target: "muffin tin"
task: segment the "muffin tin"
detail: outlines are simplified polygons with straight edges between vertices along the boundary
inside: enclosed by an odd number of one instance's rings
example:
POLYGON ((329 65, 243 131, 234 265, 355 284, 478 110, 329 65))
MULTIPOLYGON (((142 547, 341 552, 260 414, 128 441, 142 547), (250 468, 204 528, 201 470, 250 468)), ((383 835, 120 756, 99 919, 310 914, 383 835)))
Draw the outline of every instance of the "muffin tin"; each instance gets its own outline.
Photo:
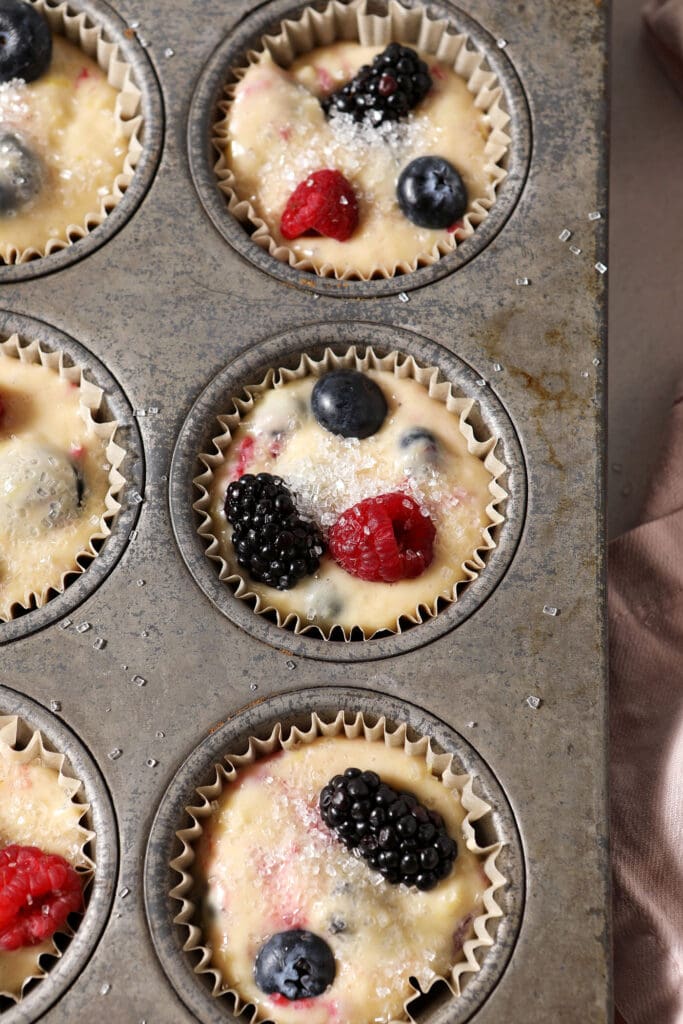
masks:
POLYGON ((62 253, 22 266, 0 268, 0 328, 63 350, 107 391, 107 404, 125 426, 125 508, 102 552, 81 577, 46 606, 0 626, 0 710, 19 713, 65 750, 89 792, 99 837, 112 855, 97 862, 106 896, 89 924, 90 909, 62 961, 17 1007, 1 1011, 2 1022, 89 1022, 100 1013, 116 1024, 231 1020, 182 961, 168 893, 168 856, 185 798, 226 744, 277 717, 288 725, 312 708, 363 710, 427 731, 472 769, 495 808, 491 826, 505 842, 512 880, 493 946, 457 1001, 441 990, 422 1002, 415 1015, 423 1024, 610 1020, 605 726, 604 583, 602 553, 605 276, 597 270, 605 245, 604 72, 605 13, 600 5, 539 3, 504 8, 490 0, 475 0, 452 18, 467 21, 499 66, 515 136, 508 179, 487 223, 498 227, 431 268, 389 281, 333 283, 290 271, 258 250, 255 261, 244 243, 234 247, 207 215, 203 125, 227 54, 293 4, 266 4, 251 18, 247 0, 167 0, 162 16, 153 0, 90 4, 73 2, 99 15, 129 53, 147 105, 143 163, 128 194, 101 228, 62 253), (309 640, 237 614, 192 531, 192 462, 227 391, 294 348, 365 341, 437 363, 458 388, 479 400, 483 420, 499 434, 509 469, 507 519, 487 568, 446 613, 403 634, 362 645, 309 640))

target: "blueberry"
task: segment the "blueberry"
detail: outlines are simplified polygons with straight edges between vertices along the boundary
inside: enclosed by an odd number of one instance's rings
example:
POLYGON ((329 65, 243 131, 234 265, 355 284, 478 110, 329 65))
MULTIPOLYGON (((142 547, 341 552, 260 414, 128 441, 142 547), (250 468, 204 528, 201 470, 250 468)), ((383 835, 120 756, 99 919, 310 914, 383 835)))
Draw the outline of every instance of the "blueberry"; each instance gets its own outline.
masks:
POLYGON ((463 181, 456 169, 445 159, 434 156, 423 156, 414 160, 404 168, 399 177, 397 188, 397 199, 402 212, 412 222, 421 227, 432 229, 441 229, 450 227, 462 217, 467 207, 467 194, 463 181))
POLYGON ((413 427, 403 432, 399 439, 399 444, 400 448, 405 449, 417 444, 426 447, 437 448, 437 440, 433 433, 427 429, 422 427, 413 427))
POLYGON ((22 0, 0 0, 0 82, 4 83, 14 79, 22 79, 27 82, 33 81, 42 75, 50 65, 52 49, 52 38, 47 22, 31 4, 22 0))
POLYGON ((264 993, 278 993, 289 1000, 315 997, 323 993, 335 979, 336 967, 332 950, 322 938, 308 931, 297 929, 289 931, 276 933, 263 944, 256 958, 254 970, 255 982, 264 993))
POLYGON ((20 135, 11 131, 1 131, 0 136, 0 214, 18 211, 37 195, 41 188, 43 175, 40 161, 20 135))
POLYGON ((387 404, 382 392, 376 383, 362 373, 348 368, 327 373, 318 380, 313 390, 311 402, 313 413, 318 423, 330 432, 344 437, 367 438, 379 430, 387 414, 387 404))

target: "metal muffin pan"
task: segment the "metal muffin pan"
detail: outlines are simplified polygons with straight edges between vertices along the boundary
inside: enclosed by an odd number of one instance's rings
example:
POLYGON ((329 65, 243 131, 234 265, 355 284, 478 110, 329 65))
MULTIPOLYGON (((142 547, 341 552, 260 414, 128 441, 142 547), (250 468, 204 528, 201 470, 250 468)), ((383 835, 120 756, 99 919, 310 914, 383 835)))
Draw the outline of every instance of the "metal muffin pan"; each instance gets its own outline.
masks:
POLYGON ((507 414, 489 387, 477 387, 478 375, 455 356, 426 339, 401 329, 350 321, 341 328, 334 322, 300 326, 248 350, 213 378, 196 401, 181 430, 174 453, 169 489, 171 518, 181 553, 192 575, 209 599, 230 619, 259 640, 301 656, 344 661, 369 660, 399 654, 430 642, 466 619, 494 591, 512 559, 523 528, 526 497, 526 475, 520 444, 507 414), (297 633, 280 628, 265 615, 255 615, 249 602, 236 598, 228 584, 219 579, 217 563, 206 556, 206 542, 197 533, 200 518, 191 508, 199 493, 191 482, 203 470, 197 455, 212 450, 211 441, 218 431, 217 417, 229 410, 231 396, 240 396, 244 385, 260 383, 269 368, 297 364, 303 351, 320 356, 326 346, 343 352, 355 344, 361 352, 370 342, 377 353, 397 351, 410 355, 423 364, 440 368, 443 378, 455 384, 456 394, 478 397, 479 406, 470 418, 480 439, 493 436, 499 439, 495 454, 509 469, 499 482, 509 493, 508 499, 499 506, 506 520, 492 532, 498 546, 485 556, 486 567, 475 580, 460 589, 458 598, 435 617, 395 635, 375 639, 344 642, 327 641, 312 633, 297 633))
MULTIPOLYGON (((328 4, 320 0, 310 5, 290 0, 273 0, 256 8, 217 47, 204 69, 193 97, 188 124, 188 148, 192 177, 203 205, 217 230, 243 256, 281 281, 323 294, 359 298, 395 294, 423 286, 444 276, 464 265, 485 248, 506 223, 520 196, 527 175, 531 145, 531 130, 526 97, 513 65, 490 33, 460 9, 447 2, 429 4, 430 17, 448 20, 454 32, 467 34, 475 49, 484 54, 489 69, 496 73, 503 90, 505 108, 511 117, 515 129, 505 164, 508 175, 497 191, 497 199, 486 219, 470 237, 436 263, 392 278, 367 281, 339 280, 298 270, 276 259, 251 239, 251 230, 229 212, 225 195, 218 188, 214 166, 218 155, 211 141, 219 103, 224 97, 225 84, 235 81, 234 69, 246 66, 248 52, 258 49, 262 37, 276 32, 281 21, 298 18, 309 5, 321 10, 328 4)), ((385 10, 387 5, 378 0, 376 10, 385 10)), ((416 6, 413 0, 404 6, 416 6)))
POLYGON ((96 873, 86 891, 86 910, 73 936, 69 939, 60 959, 55 961, 50 969, 48 985, 39 980, 31 984, 19 1004, 0 998, 0 1013, 4 1024, 25 1024, 38 1018, 77 978, 96 947, 110 913, 118 860, 117 828, 110 796, 92 757, 75 735, 56 717, 36 702, 10 689, 0 686, 0 715, 17 715, 20 720, 19 745, 23 745, 23 725, 30 732, 41 730, 46 747, 66 755, 64 772, 83 783, 78 799, 91 805, 84 822, 96 835, 88 846, 91 858, 96 865, 96 873))
MULTIPOLYGON (((195 90, 217 44, 234 34, 250 12, 249 0, 166 0, 115 0, 115 24, 132 23, 158 83, 165 113, 149 119, 164 147, 144 201, 116 233, 76 262, 57 266, 50 257, 25 281, 12 277, 15 268, 0 268, 0 308, 53 327, 92 355, 120 386, 143 443, 144 475, 133 535, 95 588, 81 593, 74 623, 90 622, 88 633, 53 624, 9 639, 0 654, 0 693, 25 693, 45 707, 59 699, 62 720, 93 755, 115 808, 119 863, 116 897, 96 951, 64 992, 53 974, 36 987, 49 1010, 21 1004, 22 1023, 87 1024, 103 1013, 115 1024, 188 1024, 194 1019, 165 972, 151 939, 143 895, 145 858, 154 856, 153 822, 178 769, 207 736, 255 699, 332 687, 342 707, 352 691, 363 690, 370 700, 408 701, 468 741, 499 782, 515 820, 524 856, 526 884, 523 919, 511 957, 485 1000, 467 1015, 454 1000, 424 1010, 424 1024, 468 1019, 483 1024, 607 1023, 610 1009, 607 826, 605 778, 605 657, 603 532, 605 276, 594 269, 605 253, 604 60, 606 13, 602 6, 549 0, 507 8, 491 0, 471 0, 466 12, 489 32, 520 79, 533 128, 528 176, 502 230, 455 274, 401 281, 402 297, 377 291, 322 294, 313 275, 307 288, 292 287, 248 261, 215 229, 193 185, 188 150, 195 90), (492 592, 467 618, 430 642, 387 658, 335 660, 305 657, 251 635, 223 614, 200 590, 177 548, 168 504, 172 454, 190 410, 208 384, 239 358, 301 328, 347 337, 361 325, 371 343, 386 330, 421 339, 447 353, 459 370, 486 382, 473 395, 488 411, 499 404, 517 439, 526 476, 526 507, 514 557, 492 592), (557 237, 566 229, 573 233, 569 245, 557 237)), ((155 932, 168 924, 167 908, 151 923, 155 932)))
POLYGON ((295 725, 305 728, 313 711, 329 722, 342 708, 351 714, 360 711, 369 723, 386 716, 389 728, 405 722, 419 735, 429 735, 437 747, 454 755, 458 771, 473 775, 475 792, 496 809, 481 822, 484 844, 504 843, 496 865, 512 883, 500 892, 500 904, 505 916, 488 926, 496 939, 492 949, 479 951, 480 972, 466 976, 461 997, 456 1002, 448 995, 437 1012, 417 1013, 416 1021, 455 1024, 468 1020, 496 984, 512 953, 523 913, 525 871, 522 847, 512 811, 498 781, 467 741, 435 717, 405 701, 357 689, 340 692, 332 688, 317 688, 274 696, 244 709, 206 738, 191 754, 172 780, 153 823, 145 868, 145 901, 151 933, 158 954, 179 996, 199 1021, 210 1024, 237 1019, 226 1010, 226 1000, 213 998, 208 976, 194 974, 195 959, 182 951, 188 930, 172 922, 180 909, 180 902, 168 895, 180 876, 168 866, 182 849, 175 833, 190 823, 184 808, 193 802, 196 788, 211 781, 213 767, 229 752, 243 752, 250 736, 267 737, 278 721, 288 730, 295 725))
POLYGON ((18 264, 0 264, 0 283, 33 279, 73 264, 98 248, 114 235, 132 215, 146 193, 153 179, 157 166, 163 138, 163 104, 156 76, 142 46, 134 33, 127 31, 126 23, 102 0, 69 0, 70 13, 85 12, 90 24, 103 28, 105 40, 116 42, 121 57, 131 66, 134 84, 141 90, 140 112, 144 122, 140 137, 143 148, 133 179, 122 198, 99 226, 81 239, 47 257, 18 264))

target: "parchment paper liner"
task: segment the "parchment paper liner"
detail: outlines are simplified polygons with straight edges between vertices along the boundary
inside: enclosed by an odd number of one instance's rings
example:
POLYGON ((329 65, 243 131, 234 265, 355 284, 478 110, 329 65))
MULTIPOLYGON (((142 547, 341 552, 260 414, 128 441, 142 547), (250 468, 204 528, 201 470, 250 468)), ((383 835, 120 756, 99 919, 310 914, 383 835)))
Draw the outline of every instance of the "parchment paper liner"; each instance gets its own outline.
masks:
POLYGON ((0 341, 0 358, 16 358, 25 363, 36 363, 52 369, 65 379, 79 388, 81 418, 94 432, 96 436, 107 443, 105 454, 110 465, 109 476, 109 488, 105 497, 105 508, 88 541, 88 546, 77 554, 71 567, 62 574, 59 580, 47 582, 40 592, 26 591, 23 599, 14 603, 9 609, 9 615, 0 602, 0 622, 14 619, 13 609, 17 607, 27 610, 44 606, 52 596, 65 590, 67 578, 71 575, 82 573, 97 553, 94 542, 106 539, 111 533, 109 524, 122 507, 116 498, 127 482, 118 470, 127 452, 113 441, 118 425, 117 421, 99 422, 95 419, 104 395, 104 391, 86 379, 82 367, 64 365, 64 353, 57 351, 51 352, 43 349, 37 340, 23 346, 18 334, 14 334, 4 341, 0 341), (81 559, 87 559, 86 564, 81 564, 81 559))
POLYGON ((61 250, 87 235, 102 223, 122 198, 131 181, 143 150, 140 136, 143 120, 140 110, 141 104, 141 92, 132 80, 132 67, 120 57, 117 44, 106 40, 103 28, 93 23, 85 12, 71 13, 67 1, 53 7, 44 0, 29 0, 47 20, 52 32, 65 37, 91 57, 106 74, 110 85, 118 90, 115 105, 115 121, 128 140, 128 150, 121 173, 114 180, 108 193, 100 198, 99 209, 86 215, 82 224, 66 224, 60 237, 47 239, 43 249, 32 247, 22 250, 12 247, 5 258, 0 257, 0 265, 24 263, 61 250))
POLYGON ((351 633, 338 623, 325 628, 319 624, 303 620, 293 611, 285 615, 255 592, 235 561, 232 567, 222 556, 218 539, 214 536, 210 513, 211 491, 215 471, 223 462, 232 440, 232 434, 243 416, 252 409, 259 395, 273 387, 278 389, 290 381, 310 375, 317 377, 336 368, 354 368, 360 371, 371 369, 393 372, 399 378, 413 378, 424 386, 431 397, 444 403, 447 409, 458 417, 459 428, 466 440, 468 451, 481 460, 491 476, 489 487, 491 500, 485 509, 491 523, 482 533, 482 541, 473 554, 460 565, 467 578, 455 582, 450 595, 439 594, 430 604, 420 603, 411 611, 405 611, 395 623, 382 627, 368 637, 360 626, 354 626, 362 632, 362 639, 368 639, 380 632, 402 633, 400 618, 416 624, 438 615, 440 602, 455 602, 459 588, 475 579, 486 566, 480 553, 486 553, 497 547, 490 530, 504 522, 504 517, 497 507, 507 497, 507 493, 497 481, 506 471, 506 466, 494 455, 497 439, 492 437, 483 442, 477 440, 468 418, 476 402, 471 398, 455 397, 451 383, 439 381, 440 371, 435 367, 422 367, 411 357, 396 351, 381 357, 368 345, 362 357, 353 346, 342 356, 327 348, 319 361, 304 352, 296 369, 270 369, 261 383, 245 386, 246 399, 232 396, 233 412, 217 417, 224 432, 212 439, 214 453, 199 455, 199 461, 207 468, 192 481, 202 495, 192 506, 202 516, 198 534, 209 542, 206 555, 220 565, 219 580, 237 584, 234 594, 238 599, 255 600, 254 610, 256 614, 275 613, 278 627, 291 628, 295 634, 317 631, 328 640, 333 629, 342 630, 346 642, 351 639, 351 633))
MULTIPOLYGON (((357 41, 364 45, 382 47, 393 41, 412 46, 451 66, 466 81, 476 108, 489 115, 491 130, 485 149, 492 178, 485 195, 470 199, 462 228, 438 242, 430 252, 421 254, 411 261, 399 261, 394 266, 376 265, 365 275, 351 266, 340 273, 328 262, 317 268, 310 259, 297 256, 286 244, 278 242, 270 235, 268 226, 258 215, 249 201, 240 199, 236 179, 225 158, 230 100, 234 95, 235 83, 226 85, 227 99, 217 104, 222 116, 214 125, 212 142, 219 155, 214 167, 220 189, 227 197, 229 210, 239 221, 255 226, 252 239, 272 256, 298 270, 312 271, 320 276, 368 280, 374 277, 388 278, 433 264, 474 233, 475 227, 485 220, 495 200, 497 189, 506 176, 503 162, 511 140, 504 130, 511 118, 501 107, 503 91, 494 72, 484 67, 485 55, 468 47, 469 38, 466 33, 452 34, 447 20, 430 18, 426 7, 406 8, 394 0, 388 0, 386 15, 367 14, 368 0, 353 0, 348 4, 333 0, 322 12, 307 6, 298 20, 283 20, 276 35, 264 36, 261 51, 268 51, 276 63, 286 68, 299 56, 319 46, 330 44, 338 40, 357 41)), ((232 70, 238 81, 260 52, 251 50, 245 55, 248 65, 232 70)))
MULTIPOLYGON (((215 765, 215 781, 196 790, 202 802, 185 808, 193 824, 175 833, 182 844, 182 853, 172 861, 170 866, 181 875, 181 880, 169 894, 182 903, 181 909, 173 922, 185 926, 189 933, 182 948, 187 952, 199 951, 200 959, 194 969, 197 974, 213 975, 212 995, 216 997, 227 995, 233 998, 235 1016, 241 1014, 249 1003, 242 1000, 237 990, 223 987, 221 972, 211 965, 211 950, 202 943, 202 931, 195 922, 198 915, 193 898, 194 881, 191 873, 194 860, 194 845, 203 832, 201 821, 213 814, 212 802, 218 799, 225 785, 235 779, 239 769, 274 751, 312 743, 318 737, 346 736, 403 748, 407 756, 424 758, 434 777, 440 778, 446 788, 458 794, 461 803, 467 813, 461 825, 467 848, 483 857, 483 867, 490 884, 483 894, 484 912, 473 919, 474 937, 464 942, 462 949, 464 960, 453 965, 449 977, 433 979, 428 988, 443 980, 454 996, 460 996, 462 975, 480 970, 475 951, 493 945, 494 941, 487 928, 488 921, 502 916, 503 912, 495 900, 495 892, 507 883, 495 863, 503 844, 499 842, 485 847, 478 846, 474 824, 491 810, 490 806, 473 792, 470 774, 457 775, 452 769, 453 754, 434 752, 429 737, 423 736, 413 742, 408 737, 408 725, 403 723, 391 731, 384 715, 372 726, 359 711, 350 723, 345 721, 345 712, 340 710, 332 722, 325 722, 313 711, 309 728, 303 730, 296 726, 287 734, 280 723, 276 723, 268 739, 249 737, 247 753, 241 755, 225 754, 226 769, 222 763, 215 765)), ((404 1024, 413 1020, 408 1009, 409 1003, 420 993, 417 989, 404 1004, 404 1018, 389 1024, 404 1024)), ((271 1019, 260 1015, 255 1007, 251 1020, 271 1019)))
MULTIPOLYGON (((43 766, 54 770, 57 774, 57 783, 75 804, 82 806, 82 816, 89 812, 90 806, 75 799, 83 783, 63 772, 65 755, 46 749, 40 731, 31 729, 30 725, 17 717, 0 715, 0 752, 21 766, 39 760, 43 766), (15 748, 18 739, 21 745, 19 749, 15 748)), ((25 958, 27 973, 18 990, 3 989, 0 981, 0 996, 19 1002, 28 983, 33 980, 45 977, 48 972, 40 961, 46 954, 58 960, 63 955, 53 937, 36 946, 23 948, 22 952, 25 958)), ((91 878, 96 866, 84 849, 96 834, 79 823, 77 830, 81 838, 81 854, 77 863, 72 862, 72 866, 87 880, 91 878)), ((68 926, 58 934, 74 935, 73 930, 68 926)), ((6 954, 0 952, 0 959, 6 954)))

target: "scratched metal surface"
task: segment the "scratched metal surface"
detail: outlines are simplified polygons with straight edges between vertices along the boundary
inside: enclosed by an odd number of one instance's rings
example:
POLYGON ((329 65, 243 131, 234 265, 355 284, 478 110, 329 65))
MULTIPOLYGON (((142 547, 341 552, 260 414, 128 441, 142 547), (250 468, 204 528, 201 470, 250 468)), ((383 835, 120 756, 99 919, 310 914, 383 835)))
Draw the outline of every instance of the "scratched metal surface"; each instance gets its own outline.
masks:
MULTIPOLYGON (((102 935, 74 950, 84 966, 65 992, 49 977, 16 1009, 3 1010, 3 1023, 87 1024, 102 1014, 115 1024, 179 1024, 194 1019, 163 972, 150 936, 143 892, 144 861, 155 814, 177 770, 213 727, 256 699, 320 686, 336 688, 342 706, 349 686, 367 691, 378 704, 407 700, 464 737, 504 790, 521 837, 527 885, 519 934, 493 990, 468 1018, 483 1024, 605 1023, 610 1020, 607 840, 606 836, 603 497, 605 285, 593 265, 605 257, 604 220, 588 221, 588 212, 605 209, 605 10, 591 0, 500 4, 492 0, 471 0, 466 13, 507 44, 504 51, 521 81, 531 118, 531 161, 519 201, 501 231, 485 248, 453 273, 410 291, 407 304, 392 295, 315 295, 270 275, 235 252, 212 224, 191 181, 186 140, 190 107, 199 78, 216 47, 250 9, 240 0, 128 0, 112 7, 97 3, 114 33, 134 19, 149 47, 126 41, 149 88, 150 152, 141 204, 116 233, 78 262, 32 264, 25 274, 0 269, 0 309, 55 327, 93 353, 123 389, 122 414, 137 410, 159 409, 137 419, 145 455, 134 468, 145 501, 125 521, 138 532, 76 609, 55 601, 55 622, 36 617, 37 631, 0 626, 0 712, 27 696, 45 707, 58 699, 61 719, 98 765, 99 774, 74 750, 74 758, 96 799, 102 781, 112 800, 117 828, 107 863, 112 904, 102 935), (231 359, 283 332, 323 321, 342 329, 349 320, 374 324, 400 327, 445 348, 485 381, 514 426, 525 474, 522 536, 498 585, 468 617, 430 643, 371 660, 326 660, 267 643, 234 625, 198 588, 177 549, 169 513, 168 485, 173 447, 194 401, 231 359), (543 698, 537 711, 525 703, 529 693, 543 698), (574 233, 568 244, 557 239, 564 227, 574 233), (557 617, 542 613, 547 604, 561 609, 557 617), (163 146, 154 174, 156 140, 163 146)), ((420 1014, 425 1024, 465 1019, 450 1001, 420 1014)), ((162 916, 152 921, 154 932, 172 927, 162 916)))

